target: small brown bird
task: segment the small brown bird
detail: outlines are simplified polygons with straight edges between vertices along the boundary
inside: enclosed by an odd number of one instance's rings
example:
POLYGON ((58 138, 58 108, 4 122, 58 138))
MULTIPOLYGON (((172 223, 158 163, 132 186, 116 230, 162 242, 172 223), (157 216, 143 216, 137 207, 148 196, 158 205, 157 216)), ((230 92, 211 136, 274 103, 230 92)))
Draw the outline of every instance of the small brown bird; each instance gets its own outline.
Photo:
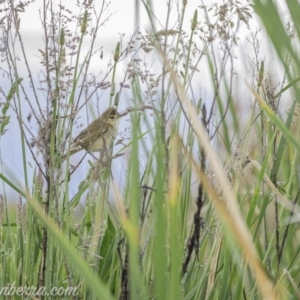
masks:
MULTIPOLYGON (((118 123, 121 116, 115 108, 108 108, 101 116, 89 124, 87 128, 82 131, 74 140, 71 146, 70 151, 70 156, 84 149, 89 152, 99 152, 107 147, 109 147, 110 143, 117 132, 118 123)), ((67 157, 64 155, 62 159, 63 160, 67 157)))

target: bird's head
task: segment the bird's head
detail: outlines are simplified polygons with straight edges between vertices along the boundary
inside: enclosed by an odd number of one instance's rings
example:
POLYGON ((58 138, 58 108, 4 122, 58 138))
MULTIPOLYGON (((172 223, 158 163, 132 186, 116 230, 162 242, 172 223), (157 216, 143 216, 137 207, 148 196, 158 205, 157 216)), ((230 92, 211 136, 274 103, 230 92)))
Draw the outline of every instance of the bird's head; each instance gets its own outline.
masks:
POLYGON ((110 124, 114 124, 117 119, 119 119, 120 115, 115 108, 108 108, 102 115, 101 119, 105 122, 110 124))

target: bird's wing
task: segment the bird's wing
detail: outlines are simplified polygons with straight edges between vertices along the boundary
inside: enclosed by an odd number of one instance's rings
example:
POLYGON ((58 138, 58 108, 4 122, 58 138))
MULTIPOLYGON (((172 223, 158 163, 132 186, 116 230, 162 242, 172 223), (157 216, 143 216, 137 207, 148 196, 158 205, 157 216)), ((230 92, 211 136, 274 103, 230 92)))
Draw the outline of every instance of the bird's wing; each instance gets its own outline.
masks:
POLYGON ((76 148, 76 146, 80 146, 82 148, 88 148, 95 143, 96 140, 100 137, 106 134, 109 130, 111 126, 112 125, 102 122, 100 124, 99 120, 95 120, 99 122, 94 121, 75 138, 73 144, 76 148))

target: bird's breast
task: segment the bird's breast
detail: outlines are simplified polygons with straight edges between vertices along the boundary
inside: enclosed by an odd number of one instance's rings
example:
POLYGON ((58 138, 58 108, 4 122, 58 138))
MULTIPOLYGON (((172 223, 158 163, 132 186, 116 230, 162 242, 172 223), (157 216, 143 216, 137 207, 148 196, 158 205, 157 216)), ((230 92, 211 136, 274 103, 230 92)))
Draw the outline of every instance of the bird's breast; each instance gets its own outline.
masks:
MULTIPOLYGON (((90 149, 91 152, 96 152, 102 150, 102 149, 104 145, 104 139, 105 138, 101 137, 97 139, 93 144, 90 149)), ((109 143, 109 141, 106 141, 106 143, 109 143)), ((107 144, 106 146, 108 146, 107 144)))

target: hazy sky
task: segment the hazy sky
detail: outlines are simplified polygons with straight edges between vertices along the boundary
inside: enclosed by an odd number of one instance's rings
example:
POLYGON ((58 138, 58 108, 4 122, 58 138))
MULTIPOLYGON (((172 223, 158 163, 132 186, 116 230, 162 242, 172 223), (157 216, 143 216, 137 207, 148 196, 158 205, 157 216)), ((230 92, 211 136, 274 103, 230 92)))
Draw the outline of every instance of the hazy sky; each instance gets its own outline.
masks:
MULTIPOLYGON (((103 47, 104 56, 103 60, 97 59, 97 55, 95 62, 90 71, 97 73, 99 69, 104 68, 116 46, 121 34, 125 34, 124 42, 131 36, 135 29, 136 23, 136 18, 135 1, 131 0, 112 0, 105 13, 110 18, 100 30, 97 39, 97 47, 103 47)), ((41 68, 41 58, 39 49, 44 49, 43 30, 41 24, 40 12, 42 8, 43 1, 36 1, 28 6, 24 13, 20 12, 21 23, 20 26, 25 49, 30 67, 37 77, 41 68)), ((22 161, 17 160, 21 157, 20 139, 18 132, 18 125, 12 111, 12 120, 8 127, 9 132, 1 138, 1 151, 0 155, 2 158, 2 172, 11 178, 14 178, 22 184, 23 172, 22 161)), ((243 24, 239 36, 239 45, 235 50, 235 59, 240 62, 235 64, 240 82, 244 82, 246 54, 251 52, 250 46, 246 39, 260 26, 255 16, 250 22, 249 28, 243 24)), ((188 0, 183 27, 189 34, 190 30, 190 22, 196 9, 198 10, 198 21, 203 22, 205 20, 202 10, 198 9, 200 3, 211 3, 211 1, 188 0)), ((156 0, 152 1, 155 13, 157 17, 156 23, 157 29, 163 28, 166 21, 167 1, 156 0)), ((199 88, 196 92, 203 93, 209 98, 212 90, 211 80, 204 67, 197 76, 198 80, 199 88)), ((150 29, 147 15, 140 1, 140 14, 139 23, 141 31, 145 32, 150 29)), ((65 1, 53 1, 55 9, 59 3, 78 15, 82 13, 75 4, 78 1, 63 0, 65 1)), ((87 162, 80 167, 75 177, 75 186, 84 178, 89 167, 87 162)), ((178 8, 174 0, 173 2, 169 28, 175 28, 178 15, 178 8)), ((125 91, 120 100, 121 108, 127 107, 130 93, 125 91)), ((1 87, 8 92, 9 83, 2 79, 1 83, 1 87)), ((84 54, 88 52, 90 43, 85 42, 82 52, 84 54)), ((118 168, 114 165, 116 175, 121 179, 122 176, 118 168)), ((109 105, 104 101, 100 108, 101 112, 109 105)), ((86 116, 89 110, 83 111, 83 123, 86 123, 86 116)), ((122 78, 122 67, 119 67, 120 72, 117 76, 117 83, 119 78, 122 78)), ((24 105, 24 115, 26 116, 29 111, 28 106, 24 105)), ((21 58, 20 65, 20 71, 21 75, 24 66, 21 58)), ((0 12, 0 18, 4 16, 5 12, 0 12)), ((95 0, 95 3, 99 4, 103 1, 95 0)), ((28 76, 24 71, 24 81, 28 76)), ((72 162, 76 162, 77 158, 72 158, 72 162)), ((22 51, 16 47, 16 51, 20 51, 20 55, 22 51)), ((82 157, 82 151, 77 157, 82 157)), ((219 3, 223 3, 223 1, 213 1, 219 3)), ((33 167, 29 174, 33 174, 33 167)), ((180 5, 179 10, 181 10, 181 1, 179 1, 180 5)), ((241 3, 248 4, 245 0, 241 3)), ((4 7, 2 2, 0 8, 4 7)), ((72 28, 73 24, 68 24, 72 28)), ((285 13, 284 8, 281 12, 285 13)), ((90 122, 93 118, 89 117, 90 122)), ((74 21, 74 30, 76 25, 74 21)), ((70 193, 77 192, 75 190, 70 193)), ((77 131, 74 136, 79 132, 77 131)))

